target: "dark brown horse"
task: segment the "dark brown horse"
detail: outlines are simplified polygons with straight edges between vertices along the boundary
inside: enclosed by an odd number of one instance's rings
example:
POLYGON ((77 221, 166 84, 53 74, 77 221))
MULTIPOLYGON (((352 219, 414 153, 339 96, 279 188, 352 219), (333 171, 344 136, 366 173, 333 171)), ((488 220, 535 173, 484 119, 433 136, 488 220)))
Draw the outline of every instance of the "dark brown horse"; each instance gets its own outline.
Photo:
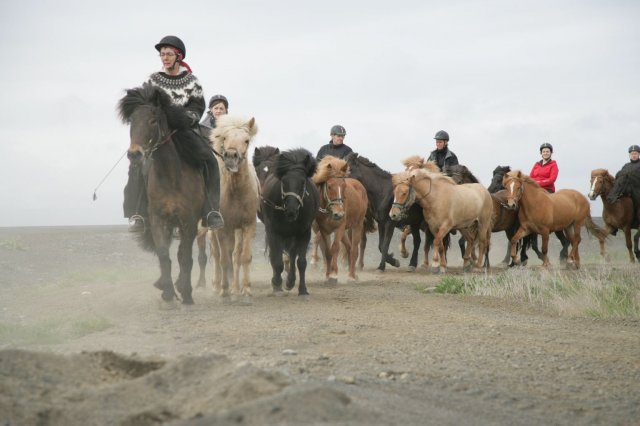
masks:
POLYGON ((172 301, 176 296, 171 274, 171 262, 169 253, 173 228, 179 228, 181 237, 178 251, 179 275, 175 284, 184 304, 192 304, 191 272, 193 263, 192 248, 202 207, 205 200, 204 183, 201 165, 204 159, 197 149, 200 142, 194 139, 201 137, 190 129, 191 120, 183 108, 175 105, 163 91, 146 84, 141 87, 128 90, 126 96, 119 101, 118 109, 123 122, 130 124, 130 145, 128 151, 128 160, 141 164, 146 173, 146 189, 148 197, 149 224, 138 238, 143 249, 155 252, 159 259, 161 275, 154 285, 161 290, 163 300, 172 301))
MULTIPOLYGON (((623 197, 617 202, 611 202, 607 198, 611 192, 614 185, 614 177, 605 169, 596 169, 591 172, 589 198, 594 201, 599 195, 603 203, 603 219, 609 234, 615 235, 618 229, 622 229, 625 236, 625 240, 631 263, 635 262, 634 254, 640 261, 640 251, 638 247, 638 243, 640 235, 640 229, 635 233, 633 246, 631 239, 631 229, 639 227, 637 223, 633 224, 633 205, 630 197, 623 197)), ((605 250, 603 241, 601 241, 601 253, 604 257, 605 250)))

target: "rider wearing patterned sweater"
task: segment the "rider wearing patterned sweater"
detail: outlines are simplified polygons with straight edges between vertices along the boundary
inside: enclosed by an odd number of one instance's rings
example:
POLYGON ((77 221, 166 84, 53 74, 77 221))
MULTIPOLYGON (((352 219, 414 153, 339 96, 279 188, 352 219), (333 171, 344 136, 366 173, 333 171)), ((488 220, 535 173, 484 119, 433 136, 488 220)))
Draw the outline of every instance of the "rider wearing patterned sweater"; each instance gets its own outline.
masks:
MULTIPOLYGON (((168 94, 174 104, 184 107, 187 113, 191 118, 194 129, 198 129, 198 122, 205 109, 205 104, 202 87, 188 65, 184 60, 186 53, 185 44, 176 36, 166 36, 154 47, 159 53, 162 64, 162 70, 151 74, 147 83, 159 88, 168 94)), ((199 138, 202 144, 196 148, 208 159, 203 163, 203 174, 205 185, 206 197, 202 214, 203 225, 215 230, 225 225, 219 210, 219 174, 217 162, 209 144, 205 139, 199 138)), ((147 206, 146 193, 143 182, 143 173, 139 165, 130 164, 129 173, 129 180, 124 192, 124 216, 134 220, 130 231, 142 231, 147 213, 147 206)))

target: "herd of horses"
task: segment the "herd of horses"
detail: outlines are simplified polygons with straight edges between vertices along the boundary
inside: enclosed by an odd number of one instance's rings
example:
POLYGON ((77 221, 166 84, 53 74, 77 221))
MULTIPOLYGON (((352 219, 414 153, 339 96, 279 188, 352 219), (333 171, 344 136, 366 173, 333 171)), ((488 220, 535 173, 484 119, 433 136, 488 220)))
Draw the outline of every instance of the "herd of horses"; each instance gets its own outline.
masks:
POLYGON ((292 290, 298 280, 298 295, 308 295, 305 278, 308 248, 314 234, 323 255, 327 282, 337 283, 338 257, 342 246, 349 262, 348 280, 357 280, 357 268, 361 268, 368 233, 378 229, 378 246, 381 256, 377 270, 384 271, 387 263, 396 267, 401 264, 388 249, 395 229, 406 229, 402 240, 410 233, 414 241, 409 268, 416 269, 421 231, 426 234, 424 265, 444 274, 447 267, 447 249, 451 234, 459 232, 464 270, 489 268, 488 254, 492 232, 505 232, 510 243, 505 262, 526 264, 526 249, 532 247, 547 267, 549 235, 555 232, 563 246, 561 257, 578 269, 580 265, 579 245, 583 226, 600 241, 601 255, 605 254, 605 238, 619 229, 624 231, 631 263, 640 258, 637 231, 632 248, 631 230, 639 227, 631 198, 621 196, 628 192, 640 202, 638 178, 634 176, 612 176, 604 168, 592 171, 589 198, 602 197, 606 229, 599 228, 591 218, 587 197, 574 190, 564 189, 550 195, 522 172, 505 167, 496 167, 491 185, 485 189, 465 166, 453 166, 441 171, 421 157, 413 156, 404 161, 405 170, 393 175, 355 152, 342 159, 329 156, 318 162, 308 150, 301 148, 284 151, 268 146, 254 148, 252 164, 248 158, 250 145, 258 130, 254 119, 247 120, 227 115, 220 117, 210 139, 220 170, 221 212, 226 221, 223 228, 209 232, 198 227, 201 209, 205 201, 200 159, 189 148, 198 134, 191 129, 189 117, 160 90, 148 85, 129 90, 119 103, 119 112, 124 122, 130 125, 129 159, 143 164, 148 200, 148 225, 138 238, 142 247, 156 253, 159 259, 161 275, 154 285, 161 290, 164 301, 178 299, 187 304, 193 303, 191 279, 193 242, 198 240, 200 273, 198 285, 205 286, 206 242, 208 238, 214 266, 213 286, 221 296, 251 297, 250 268, 257 218, 264 223, 274 294, 283 293, 283 271, 287 267, 285 288, 292 290), (174 228, 178 228, 181 236, 178 249, 179 274, 176 283, 172 283, 169 250, 174 228), (542 236, 542 250, 538 251, 535 233, 542 236), (429 250, 432 245, 434 253, 429 266, 429 250))

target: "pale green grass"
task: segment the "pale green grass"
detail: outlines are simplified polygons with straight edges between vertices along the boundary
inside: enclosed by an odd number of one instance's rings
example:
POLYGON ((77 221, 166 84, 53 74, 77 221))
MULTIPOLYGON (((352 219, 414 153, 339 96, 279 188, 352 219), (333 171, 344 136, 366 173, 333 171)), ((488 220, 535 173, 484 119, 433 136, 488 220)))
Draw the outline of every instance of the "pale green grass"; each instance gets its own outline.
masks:
POLYGON ((28 324, 16 324, 0 323, 0 347, 7 346, 19 347, 37 345, 50 345, 59 344, 69 340, 100 332, 113 327, 113 324, 105 318, 93 316, 87 316, 65 321, 58 319, 50 319, 28 324))
POLYGON ((11 238, 13 239, 8 239, 0 240, 0 248, 2 248, 14 251, 27 251, 28 249, 24 242, 19 238, 11 238))
POLYGON ((468 275, 460 277, 445 277, 436 288, 436 292, 449 293, 459 293, 504 298, 539 306, 556 311, 559 315, 578 317, 621 318, 640 318, 640 275, 638 265, 615 266, 599 265, 575 271, 568 270, 519 268, 510 269, 501 274, 488 276, 468 275))

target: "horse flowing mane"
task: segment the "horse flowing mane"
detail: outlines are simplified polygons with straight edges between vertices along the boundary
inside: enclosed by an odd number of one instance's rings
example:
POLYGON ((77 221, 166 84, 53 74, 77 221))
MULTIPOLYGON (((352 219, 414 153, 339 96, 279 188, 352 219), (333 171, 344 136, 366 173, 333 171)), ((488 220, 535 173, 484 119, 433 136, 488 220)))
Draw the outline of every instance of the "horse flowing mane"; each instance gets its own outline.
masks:
POLYGON ((392 184, 394 187, 402 183, 408 183, 408 182, 411 177, 411 170, 406 170, 408 171, 404 171, 392 174, 392 184))
POLYGON ((275 173, 278 178, 282 178, 287 172, 293 169, 298 169, 304 172, 307 177, 311 177, 315 172, 317 163, 314 156, 307 150, 303 148, 297 148, 283 152, 277 157, 276 164, 276 169, 275 173))
POLYGON ((211 133, 210 140, 212 143, 214 148, 217 152, 221 152, 224 139, 232 130, 239 130, 246 131, 249 135, 250 139, 256 135, 258 131, 258 127, 255 123, 255 119, 247 119, 242 117, 226 115, 222 115, 216 119, 216 126, 211 133))
POLYGON ((311 179, 317 184, 323 183, 331 178, 338 177, 348 177, 348 172, 347 163, 345 160, 332 156, 324 156, 317 166, 316 172, 311 179))
POLYGON ((206 154, 200 147, 199 135, 191 130, 191 117, 188 116, 184 107, 173 104, 169 96, 161 89, 145 82, 141 87, 126 90, 126 94, 118 103, 119 116, 125 124, 130 124, 134 113, 139 108, 149 108, 152 114, 158 123, 159 128, 167 127, 171 131, 175 131, 172 137, 173 143, 180 157, 191 166, 199 169, 207 158, 206 154))
POLYGON ((459 176, 463 178, 465 177, 471 181, 471 183, 479 183, 479 181, 471 172, 466 166, 462 165, 454 165, 450 166, 446 166, 442 173, 452 177, 455 176, 459 176))
POLYGON ((449 184, 453 185, 457 185, 455 181, 451 178, 439 172, 435 173, 430 171, 427 169, 414 169, 416 170, 408 171, 409 174, 414 177, 416 181, 428 178, 435 180, 440 180, 449 184))

